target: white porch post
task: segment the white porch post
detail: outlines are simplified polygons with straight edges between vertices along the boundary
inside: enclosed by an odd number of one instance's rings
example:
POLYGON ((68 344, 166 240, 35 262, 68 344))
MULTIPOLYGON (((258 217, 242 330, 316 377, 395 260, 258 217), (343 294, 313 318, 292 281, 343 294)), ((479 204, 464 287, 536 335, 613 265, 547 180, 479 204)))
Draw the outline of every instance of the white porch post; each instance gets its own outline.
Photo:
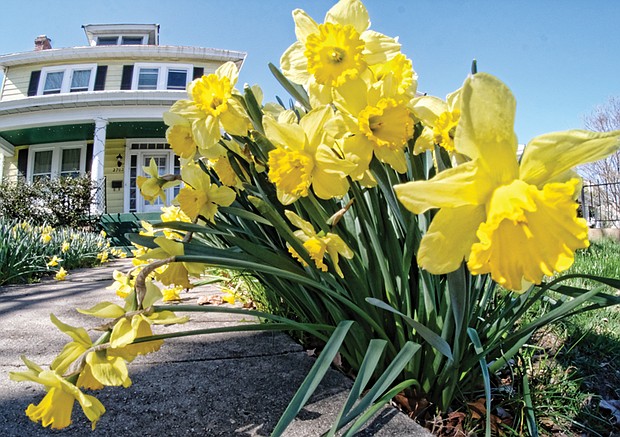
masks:
POLYGON ((106 132, 108 120, 104 118, 95 118, 95 124, 93 150, 93 154, 91 168, 91 179, 95 186, 93 194, 95 201, 94 205, 92 206, 95 213, 102 214, 105 210, 105 187, 103 186, 104 180, 104 162, 105 150, 106 132))

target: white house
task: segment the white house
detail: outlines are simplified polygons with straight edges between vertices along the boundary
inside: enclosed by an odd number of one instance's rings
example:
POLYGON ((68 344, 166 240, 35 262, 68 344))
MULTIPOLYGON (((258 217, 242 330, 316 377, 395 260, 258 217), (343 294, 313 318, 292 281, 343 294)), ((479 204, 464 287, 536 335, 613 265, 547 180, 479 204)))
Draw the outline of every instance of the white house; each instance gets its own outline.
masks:
MULTIPOLYGON (((142 198, 136 184, 136 177, 143 174, 142 168, 154 158, 162 174, 178 171, 179 164, 165 139, 165 127, 161 115, 177 100, 186 97, 185 87, 193 79, 212 72, 224 62, 233 61, 240 69, 246 56, 244 52, 198 47, 159 45, 159 24, 92 24, 83 26, 88 45, 68 48, 52 48, 50 39, 45 36, 36 37, 34 51, 0 55, 0 64, 4 77, 0 91, 0 176, 12 181, 21 176, 30 181, 43 177, 67 176, 90 172, 91 177, 101 188, 98 206, 99 211, 108 213, 147 212, 159 209, 160 205, 151 205, 142 198)), ((175 193, 170 192, 168 198, 173 198, 175 193)))

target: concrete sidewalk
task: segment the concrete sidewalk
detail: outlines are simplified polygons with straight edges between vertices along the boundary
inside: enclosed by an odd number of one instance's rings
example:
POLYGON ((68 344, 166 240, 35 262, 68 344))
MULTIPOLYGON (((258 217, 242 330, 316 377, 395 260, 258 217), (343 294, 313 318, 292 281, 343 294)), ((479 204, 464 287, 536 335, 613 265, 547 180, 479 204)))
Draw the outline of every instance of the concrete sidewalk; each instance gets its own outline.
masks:
MULTIPOLYGON (((29 403, 39 403, 45 392, 41 385, 9 381, 8 372, 26 370, 19 356, 23 354, 45 369, 70 339, 51 323, 48 314, 53 313, 62 321, 74 326, 95 326, 95 319, 76 313, 75 308, 88 308, 103 300, 121 303, 113 292, 104 288, 112 283, 112 271, 126 269, 131 262, 119 259, 99 268, 72 271, 63 283, 48 278, 38 284, 0 287, 0 326, 2 330, 0 345, 0 436, 134 436, 268 436, 314 362, 302 349, 285 334, 275 332, 215 334, 167 340, 159 352, 138 358, 128 366, 133 384, 130 388, 108 387, 95 394, 107 409, 93 432, 78 403, 73 410, 73 424, 62 432, 46 429, 28 419, 24 412, 29 403)), ((353 382, 331 369, 325 379, 309 402, 286 432, 287 436, 317 436, 328 429, 344 401, 353 382)), ((430 436, 428 432, 392 407, 387 407, 358 435, 395 436, 430 436)), ((202 327, 230 326, 242 323, 243 318, 230 314, 191 314, 192 321, 184 326, 163 328, 159 332, 173 329, 198 329, 202 327)), ((193 303, 210 290, 198 288, 182 295, 187 303, 193 303)))

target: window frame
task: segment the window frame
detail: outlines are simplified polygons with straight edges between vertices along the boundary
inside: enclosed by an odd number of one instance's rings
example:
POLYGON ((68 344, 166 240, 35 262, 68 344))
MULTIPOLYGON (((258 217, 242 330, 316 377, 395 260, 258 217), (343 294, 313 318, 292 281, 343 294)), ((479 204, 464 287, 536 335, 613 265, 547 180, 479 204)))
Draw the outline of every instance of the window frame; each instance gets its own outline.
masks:
POLYGON ((65 94, 72 93, 71 89, 74 72, 90 70, 90 76, 87 90, 75 91, 73 92, 88 92, 93 91, 96 77, 97 64, 80 64, 76 65, 66 65, 46 67, 42 67, 36 96, 44 95, 65 94), (44 94, 45 86, 48 74, 55 73, 59 73, 63 72, 63 77, 60 89, 60 91, 56 93, 50 93, 44 94))
MULTIPOLYGON (((185 70, 187 74, 185 88, 192 80, 193 64, 172 64, 150 63, 136 63, 134 65, 131 90, 138 90, 138 85, 141 69, 158 69, 157 78, 157 86, 155 90, 149 90, 152 91, 182 91, 184 90, 179 88, 173 89, 168 89, 168 74, 170 70, 185 70)), ((139 90, 141 91, 150 91, 148 90, 139 90)))
POLYGON ((59 178, 61 176, 62 166, 62 151, 70 149, 80 149, 80 163, 79 174, 82 175, 86 173, 86 162, 87 146, 86 142, 69 142, 65 143, 56 143, 32 145, 29 148, 27 168, 27 180, 30 182, 34 182, 34 173, 35 156, 37 152, 52 151, 51 173, 50 175, 51 179, 59 178))

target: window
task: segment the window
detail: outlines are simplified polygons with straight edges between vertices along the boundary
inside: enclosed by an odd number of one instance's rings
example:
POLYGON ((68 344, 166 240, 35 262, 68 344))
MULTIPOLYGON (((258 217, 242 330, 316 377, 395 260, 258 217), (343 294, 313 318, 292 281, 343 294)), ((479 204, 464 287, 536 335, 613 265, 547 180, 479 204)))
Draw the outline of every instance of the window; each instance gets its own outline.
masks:
POLYGON ((186 64, 171 64, 167 65, 149 64, 141 64, 137 63, 134 68, 132 89, 145 90, 184 90, 190 80, 190 76, 193 66, 186 64))
POLYGON ((139 68, 138 84, 137 89, 142 90, 156 90, 158 86, 158 78, 159 70, 156 68, 139 68))
POLYGON ((44 145, 37 145, 29 147, 31 151, 29 158, 27 173, 29 180, 34 181, 44 178, 67 177, 75 177, 85 172, 86 160, 86 144, 65 143, 64 144, 44 145))
POLYGON ((75 177, 79 176, 81 167, 81 162, 82 148, 66 148, 61 150, 61 154, 60 177, 75 177))
POLYGON ((97 40, 97 45, 118 45, 118 39, 117 35, 112 37, 98 37, 97 40))
POLYGON ((96 64, 90 64, 88 65, 60 66, 43 68, 41 71, 41 78, 37 95, 44 95, 77 92, 92 91, 94 87, 96 64))
POLYGON ((97 37, 97 46, 106 45, 144 45, 148 41, 148 37, 144 35, 124 35, 118 36, 101 36, 97 37))
POLYGON ((121 39, 121 44, 124 45, 142 45, 144 40, 144 36, 123 36, 121 39))
POLYGON ((74 70, 72 73, 70 92, 89 91, 90 78, 92 71, 91 69, 85 69, 83 70, 74 70))
POLYGON ((188 81, 187 82, 188 71, 185 69, 168 69, 167 89, 174 90, 183 90, 186 88, 188 81))
POLYGON ((52 178, 52 170, 53 150, 46 150, 44 151, 39 151, 34 153, 33 161, 32 180, 35 181, 46 178, 52 178))

